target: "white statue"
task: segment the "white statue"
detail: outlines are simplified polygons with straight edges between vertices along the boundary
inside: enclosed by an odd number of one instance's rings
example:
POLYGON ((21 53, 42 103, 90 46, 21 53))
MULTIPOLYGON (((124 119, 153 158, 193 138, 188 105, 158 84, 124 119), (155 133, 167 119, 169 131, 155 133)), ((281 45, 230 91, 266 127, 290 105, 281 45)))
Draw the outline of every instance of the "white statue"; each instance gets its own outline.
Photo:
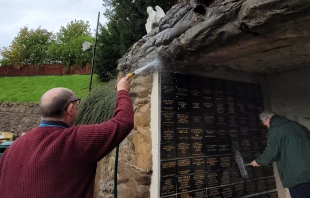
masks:
POLYGON ((165 14, 161 7, 157 6, 155 6, 155 10, 156 10, 155 12, 151 6, 148 6, 147 8, 147 12, 149 16, 147 20, 147 22, 145 26, 146 28, 147 33, 149 33, 153 28, 153 24, 156 23, 158 24, 161 18, 165 16, 165 14))

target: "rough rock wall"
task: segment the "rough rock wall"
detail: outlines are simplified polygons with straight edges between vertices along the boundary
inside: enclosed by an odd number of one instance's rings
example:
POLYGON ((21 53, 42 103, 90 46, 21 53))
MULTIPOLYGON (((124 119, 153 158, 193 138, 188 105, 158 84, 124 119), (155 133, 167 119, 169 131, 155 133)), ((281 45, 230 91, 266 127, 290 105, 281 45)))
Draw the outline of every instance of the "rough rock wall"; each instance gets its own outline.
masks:
POLYGON ((38 126, 40 122, 40 118, 39 105, 38 103, 0 103, 0 131, 14 132, 15 136, 20 136, 22 132, 26 132, 34 127, 38 126))
MULTIPOLYGON (((150 97, 153 79, 152 80, 152 75, 140 75, 130 80, 131 87, 130 94, 133 100, 135 116, 134 115, 135 125, 133 130, 131 133, 120 145, 118 168, 118 197, 121 198, 133 197, 138 198, 145 198, 150 197, 149 187, 151 183, 152 167, 152 152, 150 124, 150 97)), ((113 197, 114 187, 113 183, 114 177, 115 154, 115 150, 98 163, 95 192, 95 197, 106 198, 113 197)), ((125 74, 120 73, 119 77, 125 74)))
POLYGON ((310 2, 306 0, 266 0, 262 1, 250 0, 230 0, 208 1, 188 0, 178 4, 173 7, 160 22, 158 27, 153 30, 134 45, 130 50, 120 61, 119 65, 121 70, 129 71, 133 68, 139 68, 154 58, 160 58, 165 65, 165 69, 175 70, 185 72, 190 68, 196 67, 198 69, 209 71, 213 71, 220 67, 227 67, 238 70, 253 72, 271 72, 309 66, 310 60, 309 52, 310 30, 308 26, 310 7, 310 2))

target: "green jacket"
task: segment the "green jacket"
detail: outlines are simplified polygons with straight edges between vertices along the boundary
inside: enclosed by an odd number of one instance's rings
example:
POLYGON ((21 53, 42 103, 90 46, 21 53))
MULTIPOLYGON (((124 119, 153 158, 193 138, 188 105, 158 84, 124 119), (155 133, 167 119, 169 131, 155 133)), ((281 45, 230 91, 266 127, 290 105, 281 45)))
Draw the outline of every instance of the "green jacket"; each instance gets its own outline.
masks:
POLYGON ((298 123, 279 116, 277 115, 273 115, 270 121, 270 127, 268 133, 267 146, 264 151, 255 161, 260 165, 268 165, 275 161, 276 161, 277 166, 282 183, 285 188, 290 188, 299 184, 303 183, 310 182, 310 131, 305 127, 298 123))

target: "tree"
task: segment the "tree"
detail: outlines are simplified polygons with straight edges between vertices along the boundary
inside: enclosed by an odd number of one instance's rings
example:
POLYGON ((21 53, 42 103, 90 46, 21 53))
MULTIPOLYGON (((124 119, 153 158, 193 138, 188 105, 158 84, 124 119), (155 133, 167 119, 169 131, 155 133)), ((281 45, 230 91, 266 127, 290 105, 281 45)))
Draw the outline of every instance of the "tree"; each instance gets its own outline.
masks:
POLYGON ((84 41, 93 42, 94 40, 91 34, 90 26, 88 22, 85 22, 81 20, 75 20, 68 23, 65 27, 62 25, 58 33, 56 33, 56 38, 51 44, 48 49, 49 57, 52 62, 60 62, 64 64, 67 69, 69 69, 73 66, 78 66, 82 67, 86 64, 91 62, 91 52, 87 52, 83 53, 81 49, 82 44, 84 41))
POLYGON ((103 4, 107 9, 104 15, 109 19, 109 21, 106 27, 102 27, 98 38, 98 53, 96 61, 96 68, 95 72, 98 74, 100 79, 106 81, 110 79, 116 74, 117 60, 122 57, 127 50, 132 45, 140 39, 146 34, 145 25, 148 15, 146 11, 148 6, 154 7, 158 5, 167 11, 178 1, 176 0, 103 0, 103 4))
POLYGON ((54 36, 52 32, 50 32, 45 29, 38 28, 34 31, 33 29, 29 30, 28 27, 23 27, 18 34, 14 39, 9 47, 4 47, 0 52, 3 57, 1 61, 1 65, 10 65, 15 66, 30 65, 38 65, 46 63, 48 55, 47 50, 50 43, 54 36))

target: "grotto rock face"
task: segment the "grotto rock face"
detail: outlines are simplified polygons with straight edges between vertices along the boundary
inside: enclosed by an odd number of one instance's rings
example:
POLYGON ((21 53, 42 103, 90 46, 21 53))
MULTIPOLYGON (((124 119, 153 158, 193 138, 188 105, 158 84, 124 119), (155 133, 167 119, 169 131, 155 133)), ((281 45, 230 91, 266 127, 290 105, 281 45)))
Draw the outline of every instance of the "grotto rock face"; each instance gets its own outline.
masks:
MULTIPOLYGON (((157 27, 132 46, 128 52, 119 60, 119 77, 124 76, 126 72, 131 72, 146 65, 156 59, 160 60, 162 64, 161 69, 182 72, 186 72, 193 69, 209 72, 222 68, 226 68, 248 72, 269 73, 310 66, 310 28, 308 24, 310 17, 310 4, 308 0, 216 0, 183 0, 171 8, 160 21, 157 27)), ((151 106, 150 98, 153 79, 151 74, 134 76, 131 80, 131 94, 135 111, 135 126, 132 134, 121 143, 118 176, 118 194, 120 198, 129 197, 150 197, 150 188, 152 173, 152 146, 150 126, 150 110, 151 106)), ((100 188, 96 190, 96 197, 112 197, 113 189, 114 153, 100 163, 106 164, 100 168, 96 182, 100 188)))
POLYGON ((211 71, 220 67, 228 67, 233 69, 251 72, 269 73, 292 69, 300 67, 308 67, 310 60, 310 29, 308 23, 310 16, 310 3, 306 0, 266 0, 262 1, 250 0, 238 0, 200 1, 189 0, 175 5, 161 20, 157 28, 151 32, 135 44, 125 56, 120 60, 119 69, 127 71, 141 67, 155 58, 160 58, 164 63, 166 69, 181 71, 185 71, 189 68, 195 68, 200 70, 211 71))

